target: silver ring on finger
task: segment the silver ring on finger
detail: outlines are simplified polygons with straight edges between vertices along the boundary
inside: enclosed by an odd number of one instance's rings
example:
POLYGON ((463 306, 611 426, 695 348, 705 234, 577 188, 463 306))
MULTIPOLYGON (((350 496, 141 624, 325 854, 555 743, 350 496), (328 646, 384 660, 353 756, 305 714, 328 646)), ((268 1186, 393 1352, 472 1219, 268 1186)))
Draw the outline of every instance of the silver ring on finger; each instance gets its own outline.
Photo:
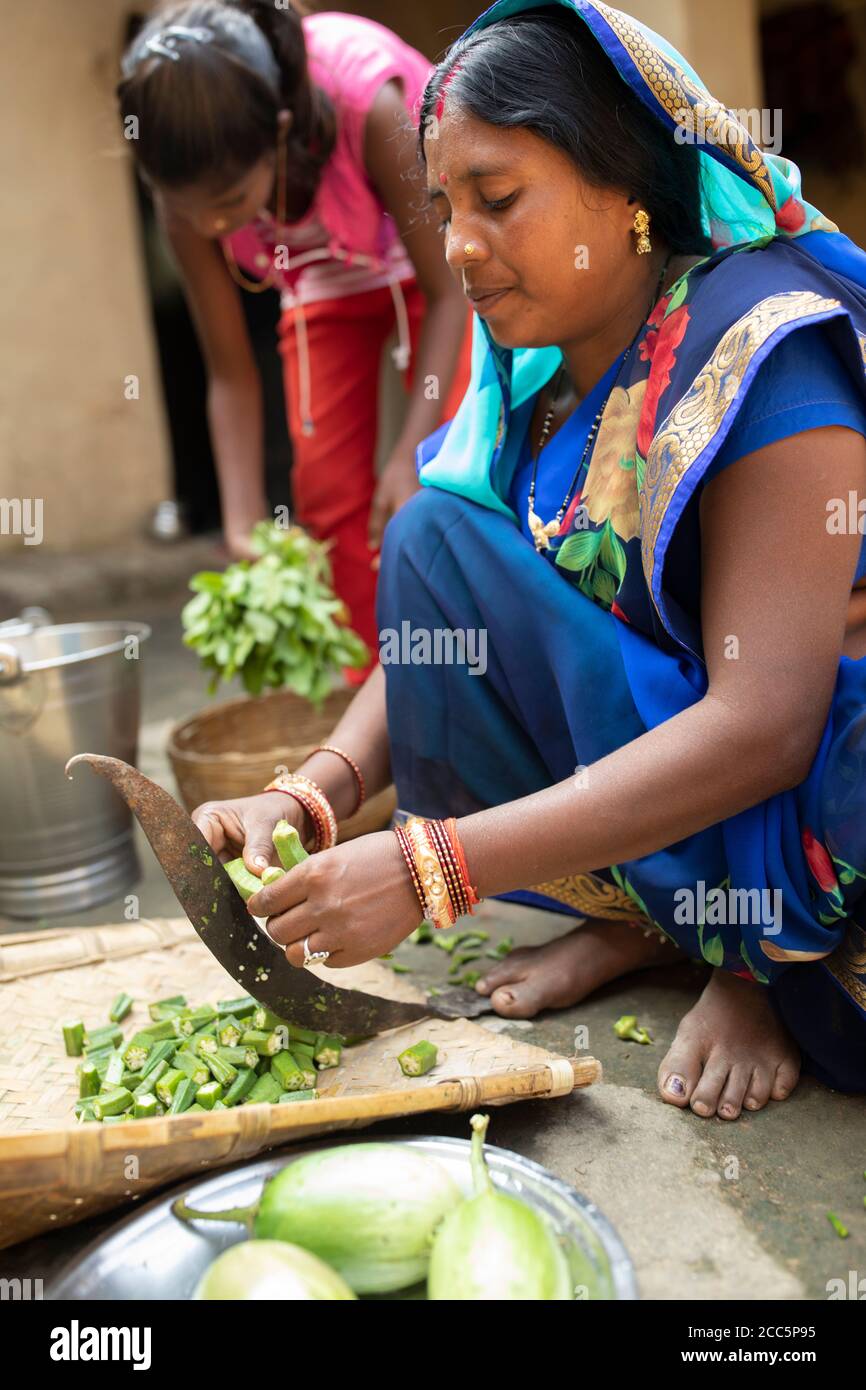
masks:
POLYGON ((317 951, 311 952, 309 945, 309 936, 303 941, 304 953, 304 960, 303 964, 305 968, 311 964, 326 962, 329 958, 331 952, 325 951, 317 951))

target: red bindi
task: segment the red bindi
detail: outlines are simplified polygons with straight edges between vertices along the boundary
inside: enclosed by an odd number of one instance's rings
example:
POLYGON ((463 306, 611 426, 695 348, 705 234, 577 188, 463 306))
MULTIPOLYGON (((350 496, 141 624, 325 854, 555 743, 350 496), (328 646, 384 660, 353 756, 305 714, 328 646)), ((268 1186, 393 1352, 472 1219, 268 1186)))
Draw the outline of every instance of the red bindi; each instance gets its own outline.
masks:
POLYGON ((443 172, 439 172, 439 181, 441 185, 447 185, 447 175, 443 172))

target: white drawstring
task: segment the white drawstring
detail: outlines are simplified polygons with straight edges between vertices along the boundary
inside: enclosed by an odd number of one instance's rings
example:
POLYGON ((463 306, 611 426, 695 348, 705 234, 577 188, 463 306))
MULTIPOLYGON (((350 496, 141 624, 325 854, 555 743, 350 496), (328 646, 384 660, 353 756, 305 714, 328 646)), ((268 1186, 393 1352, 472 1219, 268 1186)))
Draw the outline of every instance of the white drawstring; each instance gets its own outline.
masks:
MULTIPOLYGON (((311 374, 307 332, 303 304, 292 289, 285 289, 281 296, 281 308, 292 308, 297 342, 298 360, 298 412, 301 423, 301 433, 307 438, 315 433, 311 401, 311 374)), ((408 314, 405 298, 399 278, 388 281, 394 305, 398 334, 398 343, 392 350, 391 355, 397 369, 406 372, 411 361, 411 344, 408 314)), ((379 269, 385 267, 380 259, 357 253, 346 253, 340 247, 314 249, 290 259, 289 266, 293 269, 316 260, 334 258, 379 269)))

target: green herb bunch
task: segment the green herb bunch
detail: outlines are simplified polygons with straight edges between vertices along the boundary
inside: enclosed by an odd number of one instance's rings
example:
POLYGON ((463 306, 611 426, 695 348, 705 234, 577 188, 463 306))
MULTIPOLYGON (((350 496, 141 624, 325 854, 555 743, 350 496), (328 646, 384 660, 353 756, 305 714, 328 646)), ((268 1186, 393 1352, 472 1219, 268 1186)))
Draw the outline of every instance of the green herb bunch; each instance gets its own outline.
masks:
POLYGON ((181 610, 185 644, 197 651, 204 667, 214 672, 208 691, 213 694, 221 680, 228 681, 239 675, 247 692, 257 696, 266 688, 288 688, 318 706, 331 690, 334 674, 344 667, 362 667, 370 658, 362 639, 346 625, 346 608, 333 592, 327 544, 314 540, 299 528, 285 529, 264 521, 253 528, 252 545, 259 559, 232 563, 223 572, 201 571, 189 581, 195 595, 181 610))

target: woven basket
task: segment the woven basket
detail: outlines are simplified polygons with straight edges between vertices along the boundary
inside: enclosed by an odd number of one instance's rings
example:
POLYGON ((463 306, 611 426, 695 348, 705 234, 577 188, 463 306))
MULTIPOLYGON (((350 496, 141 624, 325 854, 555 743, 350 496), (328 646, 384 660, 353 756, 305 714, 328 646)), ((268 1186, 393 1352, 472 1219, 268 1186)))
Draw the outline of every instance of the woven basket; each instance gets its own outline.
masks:
MULTIPOLYGON (((171 1116, 106 1126, 72 1122, 77 1060, 64 1055, 60 1020, 79 1016, 89 1026, 106 1021, 111 1001, 124 989, 137 1001, 123 1025, 126 1038, 148 1021, 146 1001, 182 992, 195 1002, 235 996, 239 988, 202 944, 186 918, 69 930, 50 930, 0 937, 0 1248, 144 1197, 155 1187, 315 1135, 362 1128, 384 1118, 425 1112, 462 1110, 567 1094, 600 1079, 601 1067, 592 1057, 564 1058, 464 1020, 427 1019, 384 1033, 345 1051, 340 1066, 318 1076, 319 1099, 285 1105, 253 1104, 211 1113, 171 1116), (395 1061, 396 1053, 424 1037, 438 1044, 440 1059, 436 1068, 424 1078, 404 1078, 395 1061)), ((341 970, 339 984, 416 1002, 423 998, 416 989, 377 962, 341 970)))
MULTIPOLYGON (((305 700, 289 691, 277 691, 257 698, 245 697, 210 708, 175 726, 169 735, 168 754, 182 799, 188 812, 207 800, 224 800, 256 794, 274 777, 278 768, 296 769, 318 745, 329 740, 334 727, 353 698, 354 691, 332 691, 318 711, 305 700)), ((393 785, 369 799, 356 815, 341 823, 339 838, 344 840, 387 827, 397 802, 393 785)))

